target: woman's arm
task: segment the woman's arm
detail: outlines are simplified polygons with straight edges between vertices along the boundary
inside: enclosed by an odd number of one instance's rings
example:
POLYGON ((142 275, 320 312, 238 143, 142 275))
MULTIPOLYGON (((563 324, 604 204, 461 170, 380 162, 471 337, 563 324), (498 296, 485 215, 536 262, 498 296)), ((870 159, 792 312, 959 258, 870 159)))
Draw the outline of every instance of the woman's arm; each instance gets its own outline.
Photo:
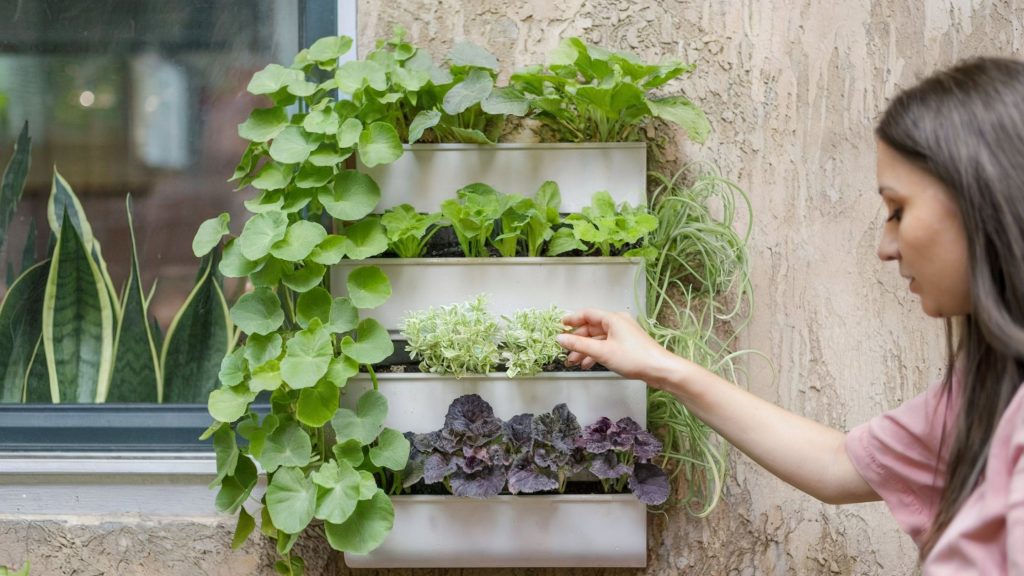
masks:
POLYGON ((827 503, 836 504, 870 501, 881 499, 854 468, 846 453, 843 433, 787 411, 748 392, 693 363, 672 354, 660 346, 631 318, 625 314, 585 310, 565 316, 563 323, 576 328, 574 335, 559 335, 559 342, 570 351, 568 362, 589 368, 598 363, 626 377, 644 380, 651 386, 672 393, 695 415, 735 446, 769 471, 795 487, 827 503))

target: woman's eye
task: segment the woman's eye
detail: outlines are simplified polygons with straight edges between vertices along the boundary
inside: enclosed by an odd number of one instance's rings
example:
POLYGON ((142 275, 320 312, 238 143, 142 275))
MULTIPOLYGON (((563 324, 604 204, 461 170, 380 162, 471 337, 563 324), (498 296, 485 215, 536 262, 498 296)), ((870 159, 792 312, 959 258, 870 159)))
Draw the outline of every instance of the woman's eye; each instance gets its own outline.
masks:
POLYGON ((886 222, 890 222, 893 221, 898 222, 901 220, 903 209, 901 208, 895 208, 891 213, 889 217, 887 218, 886 222))

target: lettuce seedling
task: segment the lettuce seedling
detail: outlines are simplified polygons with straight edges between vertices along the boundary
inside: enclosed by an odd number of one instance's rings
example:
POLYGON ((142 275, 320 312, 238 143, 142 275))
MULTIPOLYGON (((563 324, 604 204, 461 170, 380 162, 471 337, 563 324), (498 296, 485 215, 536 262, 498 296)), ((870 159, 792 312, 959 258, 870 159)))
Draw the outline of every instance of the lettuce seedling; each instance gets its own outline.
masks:
POLYGON ((533 198, 533 202, 528 214, 528 220, 522 232, 525 239, 527 256, 532 257, 540 256, 543 245, 553 237, 555 228, 560 222, 560 215, 559 210, 561 202, 560 190, 556 182, 546 181, 541 186, 533 198))
POLYGON ((565 359, 564 349, 557 343, 556 336, 566 330, 561 321, 565 311, 553 306, 547 310, 537 309, 528 309, 515 312, 511 318, 503 317, 506 322, 503 340, 504 344, 501 356, 506 365, 508 377, 529 376, 541 372, 546 365, 565 359))
MULTIPOLYGON (((582 247, 586 251, 596 251, 603 256, 610 256, 621 251, 623 247, 637 242, 656 229, 658 225, 657 217, 648 213, 644 207, 633 207, 624 202, 617 208, 609 192, 602 191, 595 194, 591 205, 583 208, 582 214, 571 214, 564 219, 565 223, 571 226, 573 242, 567 240, 562 228, 556 234, 559 244, 553 239, 548 251, 549 255, 556 255, 565 251, 582 247)), ((642 255, 642 249, 628 251, 625 255, 642 255)))
POLYGON ((433 236, 441 227, 442 213, 420 214, 408 203, 393 207, 381 216, 381 223, 384 227, 388 240, 389 249, 402 258, 418 258, 424 255, 428 243, 433 236))
POLYGON ((496 367, 500 359, 499 345, 500 334, 498 321, 487 311, 485 298, 481 295, 469 302, 431 308, 413 313, 404 319, 400 328, 407 341, 406 349, 413 360, 420 359, 420 369, 425 372, 454 375, 460 377, 470 374, 486 374, 496 367))

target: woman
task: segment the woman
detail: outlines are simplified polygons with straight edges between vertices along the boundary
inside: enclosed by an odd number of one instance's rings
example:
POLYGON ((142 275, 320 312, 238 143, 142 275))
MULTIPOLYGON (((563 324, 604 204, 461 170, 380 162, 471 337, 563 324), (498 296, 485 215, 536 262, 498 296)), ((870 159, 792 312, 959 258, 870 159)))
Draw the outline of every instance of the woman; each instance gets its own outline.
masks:
POLYGON ((669 391, 712 428, 773 474, 824 502, 838 504, 884 499, 900 525, 919 544, 924 575, 1024 574, 1024 342, 1024 61, 985 57, 944 70, 896 96, 876 129, 878 192, 888 212, 877 254, 884 261, 895 263, 927 315, 946 319, 948 360, 945 378, 911 401, 845 434, 781 409, 658 346, 637 323, 624 314, 587 310, 568 315, 563 321, 576 330, 558 339, 570 352, 568 361, 589 369, 597 362, 627 377, 641 379, 653 387, 669 391))

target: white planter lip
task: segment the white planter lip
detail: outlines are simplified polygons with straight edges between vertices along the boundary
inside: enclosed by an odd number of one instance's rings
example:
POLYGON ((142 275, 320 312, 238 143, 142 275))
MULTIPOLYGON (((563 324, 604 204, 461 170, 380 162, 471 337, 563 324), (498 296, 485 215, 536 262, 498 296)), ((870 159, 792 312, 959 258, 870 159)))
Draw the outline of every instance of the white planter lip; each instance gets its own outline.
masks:
MULTIPOLYGON (((518 376, 510 379, 505 372, 492 372, 485 374, 470 374, 457 378, 453 375, 443 375, 421 372, 398 373, 390 372, 375 372, 376 380, 415 380, 438 381, 466 381, 485 380, 489 381, 498 380, 513 383, 520 381, 562 379, 576 379, 592 381, 597 380, 612 380, 621 381, 623 377, 612 371, 582 371, 573 371, 545 372, 530 376, 518 376)), ((365 372, 360 372, 350 379, 353 380, 370 380, 369 374, 365 372)))
POLYGON ((389 496, 393 502, 427 503, 443 503, 452 501, 463 502, 496 503, 514 503, 521 502, 524 498, 530 500, 542 500, 546 502, 559 503, 635 502, 640 503, 632 493, 600 493, 598 494, 524 494, 518 495, 504 494, 484 499, 466 498, 449 494, 443 495, 395 495, 389 496))
POLYGON ((639 257, 613 256, 558 256, 524 257, 444 257, 400 258, 378 257, 355 260, 344 260, 333 266, 344 268, 371 264, 375 265, 386 264, 409 266, 470 266, 493 265, 498 264, 512 266, 542 266, 549 267, 563 265, 618 265, 643 263, 645 258, 639 257))

